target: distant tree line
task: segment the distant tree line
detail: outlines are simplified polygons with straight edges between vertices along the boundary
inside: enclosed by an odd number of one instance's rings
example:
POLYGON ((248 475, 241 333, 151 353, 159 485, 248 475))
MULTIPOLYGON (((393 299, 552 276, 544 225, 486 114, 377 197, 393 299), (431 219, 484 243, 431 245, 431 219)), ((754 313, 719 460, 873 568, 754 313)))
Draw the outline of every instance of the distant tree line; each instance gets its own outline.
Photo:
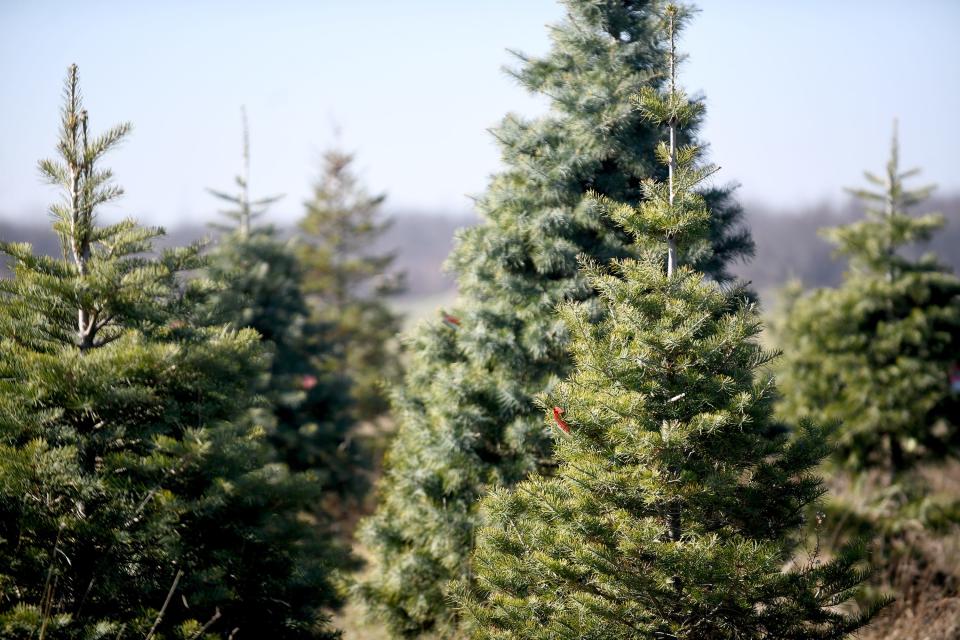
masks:
MULTIPOLYGON (((844 206, 827 204, 800 209, 777 209, 764 205, 745 206, 747 222, 756 241, 757 247, 756 257, 752 262, 736 264, 733 269, 737 275, 752 282, 768 308, 775 305, 775 291, 794 278, 807 288, 839 285, 847 265, 847 258, 835 254, 835 245, 822 235, 819 230, 851 223, 863 216, 862 206, 852 198, 844 206)), ((946 226, 925 245, 904 247, 905 256, 915 258, 928 251, 935 252, 946 265, 960 272, 960 198, 960 194, 940 194, 935 192, 923 205, 926 210, 941 212, 945 216, 946 226)))
MULTIPOLYGON (((768 308, 775 306, 777 290, 793 279, 799 280, 806 287, 833 286, 841 281, 847 261, 841 256, 835 256, 834 246, 819 233, 820 229, 841 225, 858 219, 862 212, 853 200, 843 205, 828 203, 798 209, 777 207, 761 203, 747 203, 744 207, 744 220, 756 241, 756 260, 732 263, 730 270, 738 276, 750 281, 768 308)), ((456 290, 455 278, 442 266, 452 248, 456 231, 479 223, 473 214, 401 211, 393 213, 394 224, 385 231, 376 245, 378 249, 395 251, 397 268, 405 272, 407 289, 397 299, 412 299, 456 290)), ((936 253, 946 265, 960 272, 960 202, 960 195, 934 193, 927 202, 930 209, 944 213, 946 226, 924 249, 908 248, 906 253, 915 257, 925 249, 936 253)), ((0 214, 0 237, 30 242, 38 252, 51 256, 59 249, 40 222, 23 223, 14 220, 11 211, 0 214)), ((204 226, 174 225, 160 244, 182 245, 202 237, 208 232, 204 226)), ((283 237, 295 233, 293 227, 278 225, 278 231, 283 237)))

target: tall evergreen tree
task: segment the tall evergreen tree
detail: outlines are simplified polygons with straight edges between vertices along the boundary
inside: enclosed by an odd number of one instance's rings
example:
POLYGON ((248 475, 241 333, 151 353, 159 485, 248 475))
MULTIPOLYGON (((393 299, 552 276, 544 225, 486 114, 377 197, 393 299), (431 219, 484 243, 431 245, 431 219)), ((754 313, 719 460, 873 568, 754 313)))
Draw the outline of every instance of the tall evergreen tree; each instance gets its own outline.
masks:
POLYGON ((328 568, 332 550, 301 515, 316 498, 315 480, 272 463, 260 429, 242 419, 256 400, 255 384, 267 362, 255 331, 203 325, 198 308, 207 287, 198 281, 185 284, 182 273, 202 267, 199 245, 151 254, 162 229, 140 227, 131 219, 107 226, 97 223, 97 208, 123 193, 98 162, 125 137, 130 125, 120 125, 97 137, 88 133, 88 116, 81 103, 76 65, 68 72, 57 159, 39 165, 46 178, 61 189, 64 198, 50 209, 63 251, 61 259, 36 256, 29 245, 2 242, 0 249, 10 260, 14 277, 0 281, 0 594, 0 637, 57 639, 122 638, 224 638, 229 637, 334 638, 322 608, 336 602, 328 568))
POLYGON ((895 476, 922 460, 933 460, 960 453, 960 392, 950 386, 960 361, 960 280, 929 254, 915 261, 903 256, 902 248, 928 240, 945 222, 940 214, 912 215, 908 210, 924 201, 933 187, 908 189, 903 182, 918 170, 900 170, 898 142, 894 131, 890 158, 883 176, 865 173, 874 189, 851 190, 854 195, 866 203, 866 219, 825 232, 849 262, 849 269, 841 286, 794 297, 785 308, 779 337, 787 354, 782 367, 783 414, 789 416, 809 416, 817 421, 841 421, 836 460, 850 469, 883 468, 895 476))
POLYGON ((663 19, 669 38, 670 85, 662 94, 648 88, 640 97, 640 111, 669 132, 669 141, 658 146, 657 155, 669 171, 666 181, 645 180, 646 201, 639 206, 613 206, 610 213, 646 248, 642 258, 617 260, 607 269, 588 263, 585 270, 606 312, 599 323, 592 305, 571 302, 560 307, 576 366, 567 379, 543 396, 549 422, 567 437, 555 448, 559 467, 552 477, 535 476, 511 489, 498 489, 483 501, 486 520, 478 535, 475 589, 463 584, 460 597, 475 639, 681 639, 686 640, 840 638, 864 625, 873 610, 852 617, 836 610, 862 581, 862 550, 849 549, 831 562, 782 568, 792 557, 802 509, 822 494, 821 483, 811 472, 827 451, 825 434, 807 423, 792 443, 785 435, 770 438, 774 391, 771 380, 756 376, 758 369, 773 358, 756 340, 761 328, 757 310, 741 287, 723 288, 683 262, 687 245, 703 233, 710 214, 701 195, 693 191, 715 168, 697 164, 698 146, 677 144, 676 135, 700 110, 675 86, 675 34, 689 14, 675 6, 666 7, 663 19))
POLYGON ((285 463, 295 470, 311 469, 321 475, 326 488, 340 493, 350 485, 355 451, 345 444, 351 424, 348 379, 336 371, 332 326, 314 321, 308 308, 304 271, 298 260, 296 242, 282 238, 274 226, 256 222, 279 197, 251 199, 249 191, 249 134, 244 111, 243 124, 243 173, 236 177, 237 192, 210 191, 228 207, 220 212, 231 222, 225 225, 213 225, 223 231, 215 248, 210 252, 207 274, 218 288, 209 305, 212 322, 256 329, 273 356, 269 374, 262 382, 261 390, 269 400, 268 415, 253 416, 270 424, 269 438, 285 463))
MULTIPOLYGON (((555 304, 579 300, 599 318, 604 311, 589 280, 578 271, 577 255, 584 255, 602 264, 637 253, 625 231, 602 216, 591 191, 634 206, 646 199, 642 179, 666 174, 652 159, 658 133, 634 108, 631 97, 645 87, 661 87, 664 78, 658 67, 665 45, 656 16, 664 4, 656 0, 566 0, 567 19, 551 29, 553 47, 542 59, 520 56, 521 66, 513 75, 531 92, 550 98, 551 112, 533 121, 509 115, 495 132, 507 168, 494 177, 477 204, 483 223, 460 234, 449 262, 458 277, 461 298, 456 309, 420 326, 409 339, 410 365, 403 383, 395 391, 393 405, 399 431, 388 453, 378 510, 365 526, 364 539, 375 557, 374 568, 357 589, 374 614, 384 619, 396 635, 417 635, 433 629, 446 634, 456 618, 444 595, 449 582, 469 573, 468 561, 478 520, 477 501, 490 487, 513 484, 539 468, 552 466, 551 443, 533 399, 569 370, 568 329, 554 316, 555 304)), ((710 210, 709 235, 686 247, 687 260, 719 282, 729 281, 728 263, 752 254, 752 240, 740 225, 741 213, 727 188, 703 191, 710 210)), ((695 139, 696 117, 677 135, 682 143, 695 139)))
POLYGON ((315 300, 315 316, 331 327, 335 366, 342 376, 350 378, 355 417, 360 420, 371 420, 383 415, 387 408, 385 384, 396 382, 400 375, 400 363, 396 340, 402 318, 390 309, 385 299, 403 291, 403 276, 393 270, 394 254, 377 252, 376 244, 393 221, 382 219, 380 208, 386 197, 382 194, 372 195, 362 186, 354 168, 354 156, 336 148, 324 154, 321 174, 313 186, 312 196, 305 204, 305 215, 299 224, 302 241, 298 254, 306 272, 306 290, 315 300))

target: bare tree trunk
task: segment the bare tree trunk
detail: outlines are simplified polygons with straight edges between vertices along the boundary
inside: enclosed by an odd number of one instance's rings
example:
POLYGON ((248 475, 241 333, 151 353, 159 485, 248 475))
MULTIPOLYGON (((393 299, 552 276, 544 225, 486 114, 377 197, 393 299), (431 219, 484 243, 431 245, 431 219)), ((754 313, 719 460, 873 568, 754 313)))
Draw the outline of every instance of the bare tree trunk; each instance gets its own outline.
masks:
POLYGON ((902 445, 898 437, 894 434, 888 434, 887 439, 889 447, 890 461, 890 477, 891 483, 896 482, 905 466, 905 457, 902 445))
MULTIPOLYGON (((674 183, 677 166, 676 155, 676 120, 672 116, 669 122, 669 155, 668 176, 669 204, 672 211, 674 205, 675 193, 674 183)), ((670 47, 669 65, 670 79, 670 99, 672 103, 676 92, 676 58, 674 17, 672 12, 669 17, 670 47)), ((678 261, 676 239, 668 234, 667 241, 668 248, 667 265, 667 272, 668 278, 673 276, 678 261)))
MULTIPOLYGON (((70 132, 73 142, 73 157, 70 161, 71 189, 71 231, 70 244, 74 261, 81 278, 87 277, 89 271, 88 264, 90 257, 90 207, 82 193, 82 183, 91 176, 87 157, 88 147, 88 129, 87 112, 83 110, 70 121, 70 132)), ((90 311, 81 304, 78 309, 78 345, 81 350, 86 350, 93 345, 95 319, 90 311)), ((71 89, 71 103, 75 104, 76 96, 71 89)))
MULTIPOLYGON (((672 115, 669 124, 669 153, 668 176, 669 204, 672 212, 675 198, 675 174, 677 170, 676 147, 676 120, 672 115)), ((682 523, 683 507, 678 496, 670 505, 667 516, 668 534, 671 542, 680 542, 682 535, 682 523)), ((672 105, 676 95, 676 56, 674 15, 671 11, 669 15, 670 49, 669 60, 670 86, 670 100, 672 105)), ((666 239, 668 248, 667 263, 667 277, 672 278, 676 270, 678 259, 678 250, 675 236, 668 235, 666 239)), ((682 579, 678 574, 672 577, 674 588, 678 594, 683 590, 682 579)), ((674 475, 679 476, 679 469, 674 469, 674 475)))

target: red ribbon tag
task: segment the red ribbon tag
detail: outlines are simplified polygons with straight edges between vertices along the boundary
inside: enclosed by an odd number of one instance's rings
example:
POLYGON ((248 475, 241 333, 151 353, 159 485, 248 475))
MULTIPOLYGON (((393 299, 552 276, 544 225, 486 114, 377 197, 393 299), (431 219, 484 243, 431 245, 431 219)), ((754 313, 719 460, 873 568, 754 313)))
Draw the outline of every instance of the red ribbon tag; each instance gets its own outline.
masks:
POLYGON ((564 409, 557 407, 553 407, 553 414, 554 420, 557 425, 565 434, 569 435, 571 431, 569 424, 561 417, 564 412, 564 409))
POLYGON ((460 320, 456 317, 449 314, 443 311, 442 316, 444 324, 453 329, 459 328, 460 324, 460 320))

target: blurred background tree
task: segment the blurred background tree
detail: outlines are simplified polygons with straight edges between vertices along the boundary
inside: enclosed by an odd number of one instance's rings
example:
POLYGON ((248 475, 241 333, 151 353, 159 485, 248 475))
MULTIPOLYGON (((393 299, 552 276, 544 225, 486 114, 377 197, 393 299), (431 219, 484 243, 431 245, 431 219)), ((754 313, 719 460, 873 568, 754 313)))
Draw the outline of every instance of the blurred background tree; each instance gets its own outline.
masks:
POLYGON ((873 589, 897 595, 888 622, 867 630, 864 638, 912 637, 911 619, 933 637, 946 638, 960 632, 960 522, 960 392, 951 385, 960 359, 960 280, 931 253, 921 254, 918 249, 937 235, 946 221, 940 214, 913 215, 910 210, 925 202, 933 187, 908 188, 904 182, 919 170, 901 171, 899 145, 895 126, 889 159, 882 175, 865 174, 872 188, 851 190, 867 207, 864 219, 823 231, 849 263, 842 282, 836 288, 820 288, 804 293, 798 284, 789 289, 776 315, 774 339, 787 352, 778 369, 783 397, 778 411, 789 420, 806 417, 840 423, 831 470, 831 496, 822 513, 809 519, 809 531, 828 552, 856 537, 871 537, 875 544, 873 589))
POLYGON ((400 329, 402 318, 389 305, 390 298, 404 292, 404 276, 394 269, 395 254, 377 251, 377 244, 393 221, 384 218, 381 209, 386 195, 368 193, 357 175, 354 156, 335 147, 324 154, 320 174, 312 186, 312 196, 305 204, 305 214, 298 224, 300 242, 297 255, 305 270, 305 290, 310 297, 314 318, 330 327, 333 364, 341 376, 350 379, 354 415, 357 420, 368 421, 381 417, 387 411, 386 387, 400 377, 400 360, 396 336, 400 329))
POLYGON ((837 253, 850 259, 849 270, 838 288, 823 288, 789 299, 784 307, 780 341, 787 354, 780 367, 784 414, 842 423, 835 460, 853 469, 884 468, 894 477, 922 460, 956 456, 960 445, 960 394, 951 388, 950 374, 960 360, 960 281, 930 253, 916 260, 903 256, 902 247, 926 241, 945 224, 941 214, 911 215, 909 210, 924 201, 933 188, 908 189, 903 182, 918 170, 900 171, 898 140, 894 132, 890 157, 883 175, 865 174, 878 190, 860 189, 851 192, 867 204, 865 220, 824 231, 837 246, 837 253))
POLYGON ((256 330, 271 354, 271 369, 261 382, 260 390, 269 400, 268 412, 252 418, 268 425, 269 439, 276 449, 281 460, 296 470, 312 470, 318 474, 326 490, 343 499, 361 496, 368 486, 356 472, 360 453, 351 443, 349 434, 354 422, 350 397, 351 380, 337 365, 335 327, 311 316, 304 270, 298 261, 296 239, 285 239, 273 225, 255 222, 280 198, 276 196, 252 200, 249 194, 249 135, 244 111, 243 124, 243 173, 236 177, 237 193, 210 192, 229 207, 222 212, 233 224, 213 225, 222 231, 216 245, 209 253, 206 275, 218 288, 209 301, 210 321, 216 324, 228 323, 237 328, 248 327, 256 330))

